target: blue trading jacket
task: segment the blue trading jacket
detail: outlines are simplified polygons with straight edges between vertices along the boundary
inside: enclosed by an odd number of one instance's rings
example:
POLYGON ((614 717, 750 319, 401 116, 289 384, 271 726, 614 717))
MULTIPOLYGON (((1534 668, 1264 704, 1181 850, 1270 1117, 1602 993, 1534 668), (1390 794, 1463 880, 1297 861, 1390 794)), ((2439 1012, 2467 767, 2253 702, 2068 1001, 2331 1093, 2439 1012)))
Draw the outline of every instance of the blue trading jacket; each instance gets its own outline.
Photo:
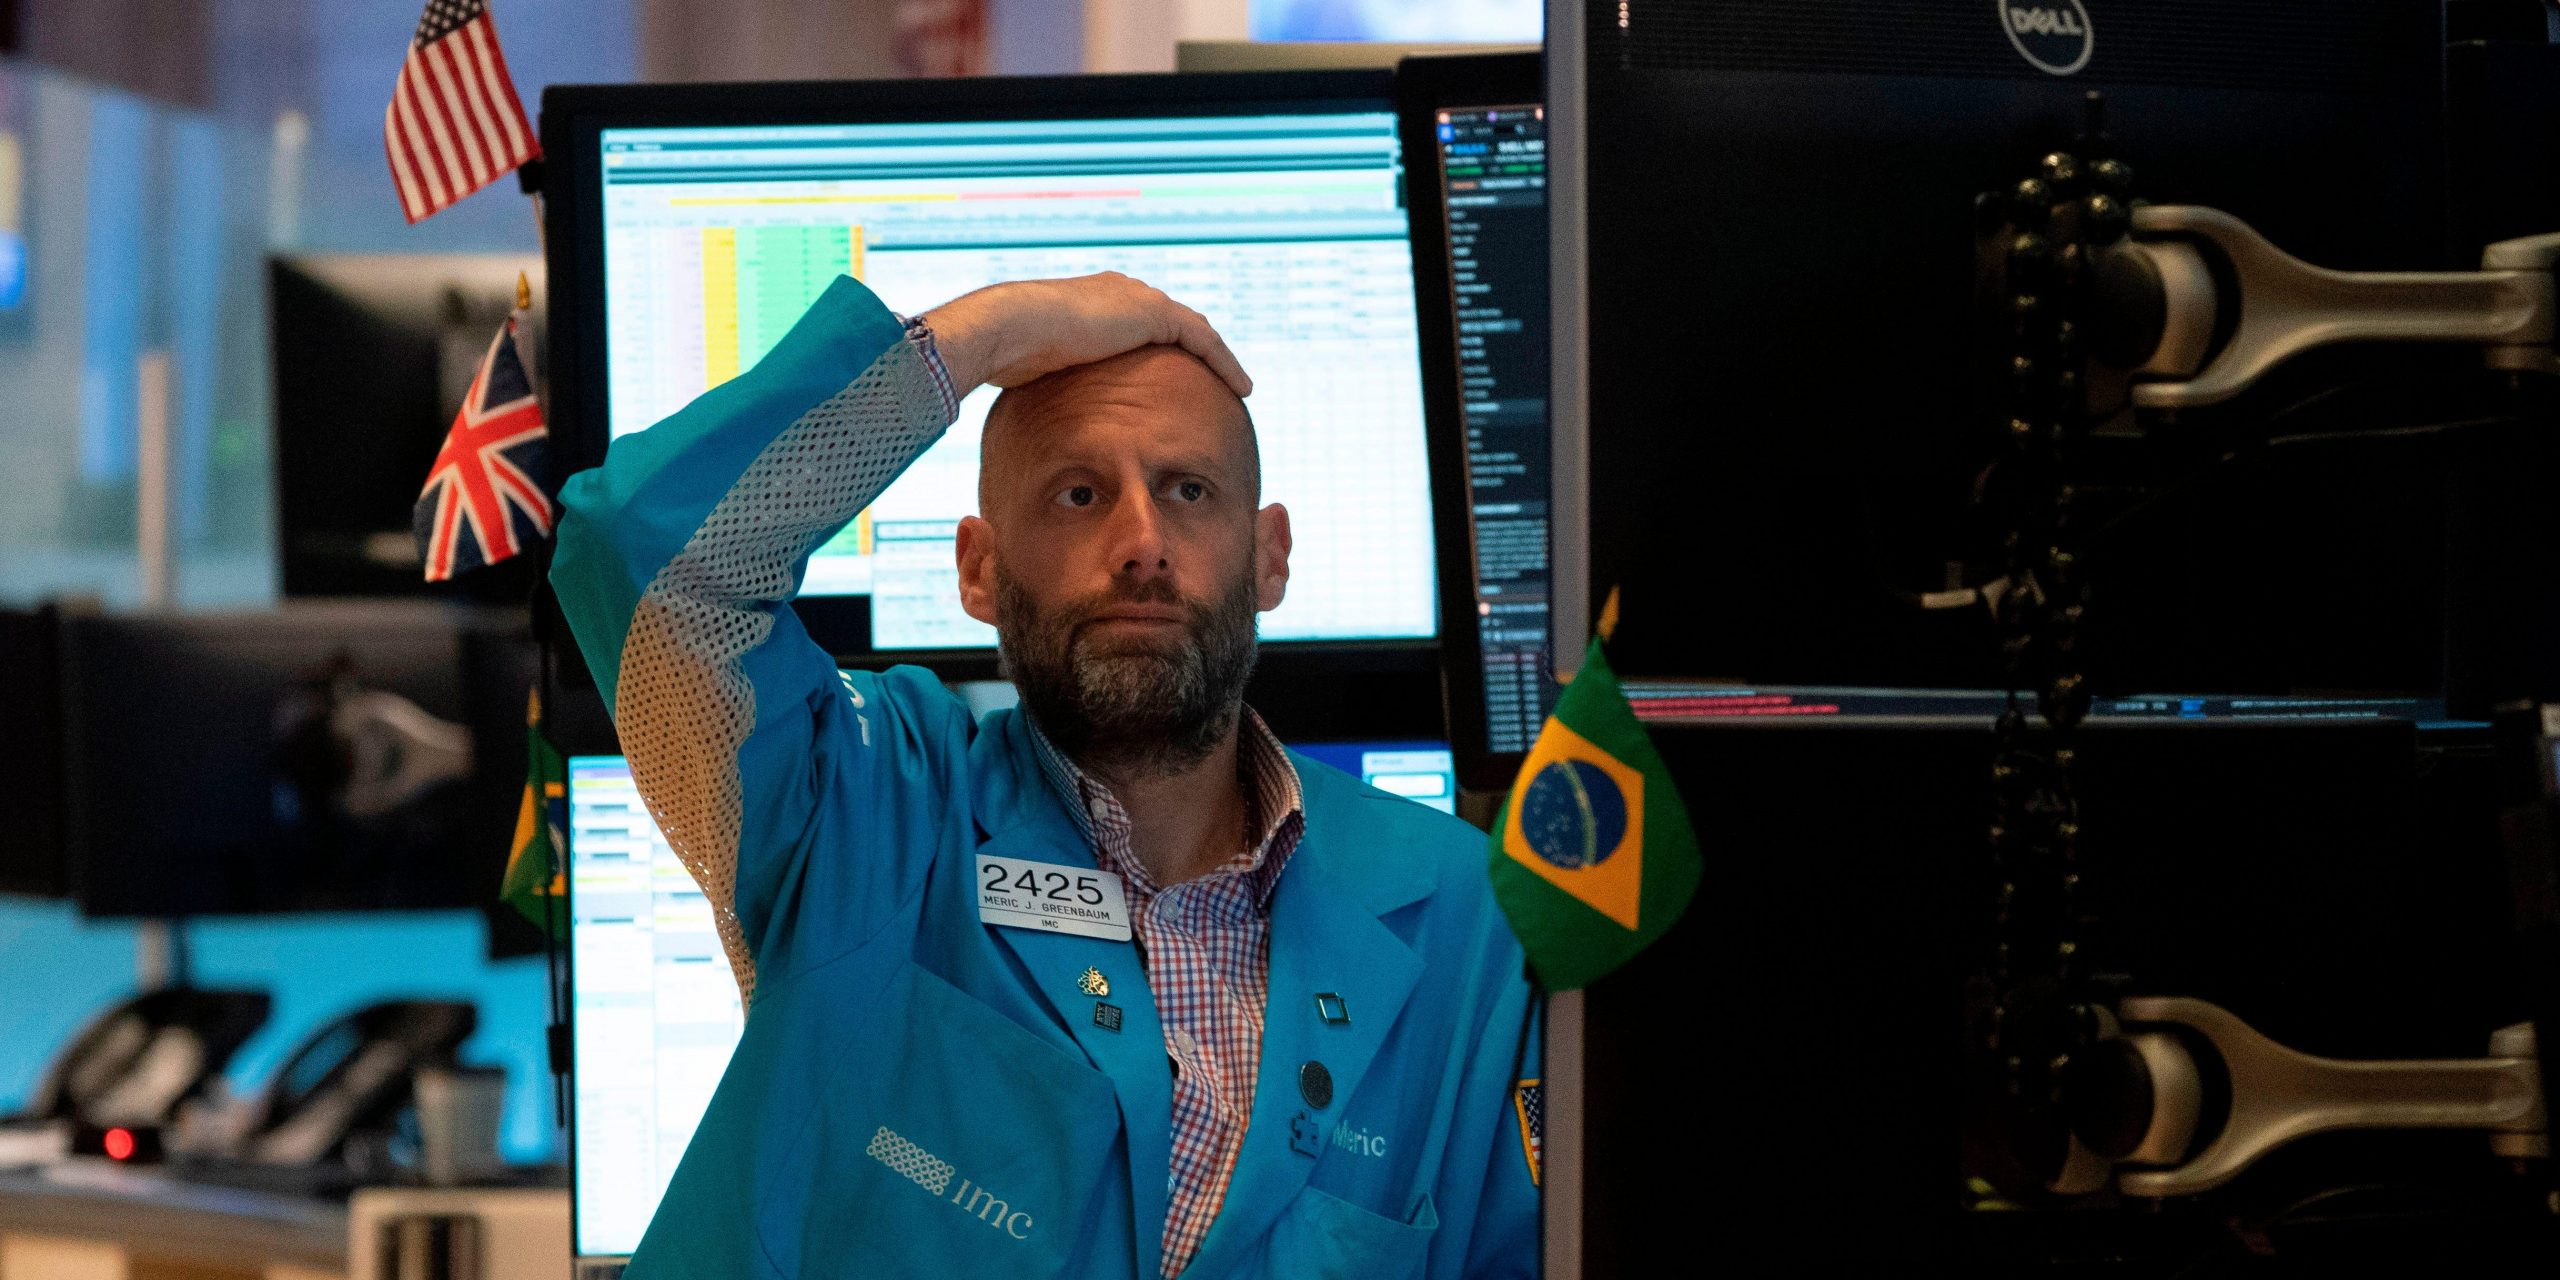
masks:
MULTIPOLYGON (((850 520, 948 426, 951 403, 898 321, 859 283, 840 278, 765 359, 569 480, 553 579, 653 813, 706 892, 750 1010, 742 1040, 632 1264, 631 1277, 1157 1276, 1168 1194, 1172 1078, 1154 1001, 1133 944, 982 924, 975 903, 978 852, 1091 868, 1095 861, 1013 711, 977 720, 925 671, 840 672, 787 608, 813 550, 850 520), (1077 981, 1089 966, 1106 975, 1121 1025, 1108 1029, 1077 981)), ((1538 1060, 1521 954, 1489 897, 1479 832, 1296 756, 1304 789, 1305 833, 1273 896, 1270 988, 1255 1108, 1226 1199, 1187 1276, 1373 1277, 1533 1276, 1538 1248, 1532 1109, 1520 1088, 1538 1060), (1301 1088, 1304 1064, 1323 1063, 1333 1090, 1301 1088)))

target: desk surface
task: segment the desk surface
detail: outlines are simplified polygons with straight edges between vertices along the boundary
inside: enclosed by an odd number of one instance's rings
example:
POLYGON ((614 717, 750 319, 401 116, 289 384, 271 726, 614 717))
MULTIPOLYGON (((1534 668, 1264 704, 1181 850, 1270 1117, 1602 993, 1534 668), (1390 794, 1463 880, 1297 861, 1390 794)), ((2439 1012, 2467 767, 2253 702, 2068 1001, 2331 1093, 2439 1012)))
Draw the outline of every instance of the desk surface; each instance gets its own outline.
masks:
POLYGON ((150 1170, 80 1161, 41 1171, 0 1172, 0 1234, 35 1234, 112 1241, 134 1253, 249 1268, 286 1264, 342 1274, 347 1262, 348 1213, 342 1205, 259 1192, 177 1182, 150 1170))

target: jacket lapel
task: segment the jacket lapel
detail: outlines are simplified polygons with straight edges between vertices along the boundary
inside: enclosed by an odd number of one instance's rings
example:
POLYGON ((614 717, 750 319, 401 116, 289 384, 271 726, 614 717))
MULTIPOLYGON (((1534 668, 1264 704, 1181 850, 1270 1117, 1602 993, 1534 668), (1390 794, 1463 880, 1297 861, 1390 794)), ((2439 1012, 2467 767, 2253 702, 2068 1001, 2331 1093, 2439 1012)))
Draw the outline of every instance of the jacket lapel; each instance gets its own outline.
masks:
MULTIPOLYGON (((1018 961, 1036 991, 1115 1088, 1128 1144, 1131 1201, 1139 1275, 1158 1275, 1168 1200, 1166 1171, 1170 1166, 1171 1076, 1159 1014, 1134 943, 1002 926, 982 925, 1018 961), (1077 981, 1089 966, 1109 981, 1109 996, 1100 999, 1083 993, 1077 981), (1105 1001, 1121 1010, 1122 1023, 1116 1032, 1097 1022, 1096 1007, 1105 1001)), ((1017 725, 1008 725, 1013 768, 1022 781, 1011 825, 978 848, 982 854, 1085 867, 1097 866, 1092 851, 1066 814, 1017 725)))
POLYGON ((1249 1249, 1304 1187, 1318 1161, 1294 1148, 1300 1126, 1310 1126, 1322 1151, 1420 977, 1424 962, 1380 921, 1380 916, 1428 895, 1430 885, 1423 871, 1323 819, 1354 815, 1364 796, 1340 794, 1335 781, 1300 759, 1307 817, 1304 838, 1283 873, 1272 900, 1270 978, 1254 1106, 1243 1148, 1221 1209, 1191 1268, 1197 1275, 1218 1277, 1238 1268, 1249 1249), (1300 1093, 1299 1072, 1310 1061, 1323 1063, 1335 1085, 1329 1106, 1315 1109, 1300 1093), (1338 996, 1347 1021, 1328 1021, 1319 1014, 1316 996, 1338 996))

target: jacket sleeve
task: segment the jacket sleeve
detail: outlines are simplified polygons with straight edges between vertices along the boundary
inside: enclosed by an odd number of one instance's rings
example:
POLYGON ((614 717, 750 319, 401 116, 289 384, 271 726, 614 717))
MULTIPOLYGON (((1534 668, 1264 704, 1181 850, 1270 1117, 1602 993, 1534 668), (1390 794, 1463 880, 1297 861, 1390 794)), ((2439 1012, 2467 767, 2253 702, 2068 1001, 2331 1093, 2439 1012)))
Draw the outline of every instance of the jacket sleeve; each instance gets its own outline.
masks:
POLYGON ((965 750, 969 721, 955 700, 921 672, 841 673, 789 609, 813 551, 849 522, 950 425, 954 397, 937 361, 865 287, 840 277, 759 363, 651 428, 614 442, 603 465, 568 479, 551 581, 602 692, 639 788, 667 839, 704 890, 741 989, 751 1001, 759 973, 786 963, 796 916, 817 904, 832 913, 829 931, 856 930, 887 915, 921 877, 931 853, 930 832, 919 829, 965 750), (825 903, 810 903, 806 887, 823 880, 825 903), (812 856, 841 860, 813 876, 812 856), (828 812, 841 806, 863 814, 858 823, 828 812))

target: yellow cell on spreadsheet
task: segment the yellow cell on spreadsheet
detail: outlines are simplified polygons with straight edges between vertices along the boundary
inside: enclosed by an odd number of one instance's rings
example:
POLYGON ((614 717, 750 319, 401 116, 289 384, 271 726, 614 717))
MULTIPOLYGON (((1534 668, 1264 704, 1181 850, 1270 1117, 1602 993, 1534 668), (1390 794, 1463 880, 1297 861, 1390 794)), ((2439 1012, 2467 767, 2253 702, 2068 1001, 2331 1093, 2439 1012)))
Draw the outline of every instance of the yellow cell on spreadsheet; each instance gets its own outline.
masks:
POLYGON ((737 229, 713 226, 702 230, 702 261, 706 388, 718 386, 737 376, 741 368, 738 303, 737 229))

